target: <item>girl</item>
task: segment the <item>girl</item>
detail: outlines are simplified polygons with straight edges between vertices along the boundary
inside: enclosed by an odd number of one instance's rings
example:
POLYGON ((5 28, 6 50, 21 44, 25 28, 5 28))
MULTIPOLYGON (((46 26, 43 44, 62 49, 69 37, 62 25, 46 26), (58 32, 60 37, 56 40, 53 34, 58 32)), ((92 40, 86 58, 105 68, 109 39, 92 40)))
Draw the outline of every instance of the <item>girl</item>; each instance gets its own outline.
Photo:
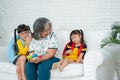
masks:
POLYGON ((16 66, 16 71, 18 79, 19 80, 26 80, 25 73, 24 72, 24 68, 26 60, 26 57, 28 53, 28 48, 30 43, 32 39, 30 35, 29 37, 29 33, 31 32, 29 26, 25 25, 26 24, 22 24, 18 26, 17 29, 16 28, 14 32, 15 40, 15 51, 17 54, 15 55, 17 55, 13 62, 17 67, 16 66), (16 31, 17 31, 19 37, 17 38, 19 39, 16 39, 17 35, 16 36, 16 31))
POLYGON ((73 30, 70 34, 70 42, 67 43, 64 49, 63 53, 62 57, 63 55, 63 59, 56 64, 53 64, 53 69, 52 67, 53 70, 57 68, 58 67, 61 72, 64 68, 65 67, 69 64, 72 63, 84 63, 82 62, 86 51, 87 46, 86 45, 84 39, 83 31, 81 29, 79 30, 73 30))

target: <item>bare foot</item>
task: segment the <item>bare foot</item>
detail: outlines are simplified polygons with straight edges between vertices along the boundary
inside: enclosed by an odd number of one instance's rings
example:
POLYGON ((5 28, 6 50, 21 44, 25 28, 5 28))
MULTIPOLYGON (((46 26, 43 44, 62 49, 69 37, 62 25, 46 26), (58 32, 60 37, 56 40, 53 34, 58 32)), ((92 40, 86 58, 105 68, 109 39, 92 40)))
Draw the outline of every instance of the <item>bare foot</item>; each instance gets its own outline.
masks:
POLYGON ((58 68, 61 73, 63 70, 62 66, 59 64, 58 63, 58 68))
POLYGON ((52 70, 56 70, 58 66, 58 61, 57 63, 53 63, 52 68, 52 70))

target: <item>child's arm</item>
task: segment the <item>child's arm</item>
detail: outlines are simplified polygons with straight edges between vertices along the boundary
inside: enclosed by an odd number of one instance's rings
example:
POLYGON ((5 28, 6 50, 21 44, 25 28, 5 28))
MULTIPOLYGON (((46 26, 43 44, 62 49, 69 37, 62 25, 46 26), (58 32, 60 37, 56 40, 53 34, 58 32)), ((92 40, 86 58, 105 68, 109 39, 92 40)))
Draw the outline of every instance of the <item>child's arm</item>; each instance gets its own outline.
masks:
POLYGON ((72 43, 68 42, 65 47, 63 51, 63 56, 68 55, 66 54, 71 54, 72 52, 72 50, 70 50, 71 46, 71 44, 72 43))
POLYGON ((28 36, 26 39, 26 41, 25 45, 29 48, 30 43, 32 39, 32 36, 28 36))
POLYGON ((68 50, 64 52, 66 53, 64 54, 71 54, 73 50, 68 50))
POLYGON ((22 43, 18 38, 17 43, 20 56, 21 55, 27 55, 28 53, 29 45, 32 39, 31 35, 30 37, 29 35, 26 39, 25 45, 24 47, 22 43))
POLYGON ((84 53, 81 53, 80 56, 79 56, 77 61, 75 62, 80 63, 84 63, 82 61, 83 55, 84 57, 84 53))
POLYGON ((26 45, 25 47, 23 46, 21 41, 19 40, 17 40, 18 49, 18 53, 21 55, 27 55, 28 49, 28 47, 26 45))
POLYGON ((28 54, 31 56, 36 52, 34 51, 28 51, 28 54))
POLYGON ((75 62, 82 63, 83 58, 84 60, 84 56, 85 54, 87 49, 87 45, 85 43, 84 45, 80 55, 79 56, 78 60, 75 62))

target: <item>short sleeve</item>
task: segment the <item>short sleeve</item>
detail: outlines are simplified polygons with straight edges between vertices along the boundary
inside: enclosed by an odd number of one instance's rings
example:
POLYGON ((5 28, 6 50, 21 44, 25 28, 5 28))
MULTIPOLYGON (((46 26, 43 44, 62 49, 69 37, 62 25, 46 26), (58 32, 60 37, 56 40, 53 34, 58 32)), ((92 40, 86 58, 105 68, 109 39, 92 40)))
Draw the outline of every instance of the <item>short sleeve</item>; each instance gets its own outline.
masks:
POLYGON ((35 46, 34 41, 33 38, 29 46, 29 51, 34 51, 34 44, 35 46))
POLYGON ((69 41, 66 45, 65 51, 70 50, 72 45, 71 41, 70 43, 69 41))
POLYGON ((56 37, 55 33, 52 33, 50 38, 50 42, 49 43, 48 48, 58 48, 58 44, 57 35, 56 37))
POLYGON ((18 50, 18 55, 27 55, 28 49, 28 47, 24 46, 22 43, 20 39, 17 40, 18 50))
POLYGON ((84 53, 85 54, 87 49, 87 45, 85 43, 83 46, 82 53, 84 53))

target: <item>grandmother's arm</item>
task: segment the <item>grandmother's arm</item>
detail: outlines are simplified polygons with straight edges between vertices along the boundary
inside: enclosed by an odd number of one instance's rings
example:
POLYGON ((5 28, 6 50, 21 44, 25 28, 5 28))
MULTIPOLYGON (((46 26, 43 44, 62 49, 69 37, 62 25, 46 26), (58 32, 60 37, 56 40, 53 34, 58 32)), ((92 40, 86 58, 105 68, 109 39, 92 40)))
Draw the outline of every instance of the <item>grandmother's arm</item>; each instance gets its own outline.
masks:
POLYGON ((57 51, 58 47, 58 42, 57 37, 54 32, 51 34, 51 37, 48 47, 47 53, 43 56, 43 60, 46 60, 51 58, 54 57, 57 51))
POLYGON ((57 51, 58 47, 58 41, 56 35, 55 36, 54 31, 51 35, 51 37, 48 47, 47 53, 44 55, 40 61, 43 61, 51 58, 54 57, 57 51))
POLYGON ((51 58, 54 57, 57 51, 57 47, 56 49, 49 49, 47 50, 47 54, 46 54, 41 58, 36 57, 38 58, 35 58, 31 59, 30 62, 37 63, 39 63, 40 62, 51 58))
POLYGON ((57 51, 57 48, 52 48, 54 49, 49 48, 47 51, 47 55, 46 53, 43 57, 43 60, 46 60, 51 58, 54 57, 57 51))

